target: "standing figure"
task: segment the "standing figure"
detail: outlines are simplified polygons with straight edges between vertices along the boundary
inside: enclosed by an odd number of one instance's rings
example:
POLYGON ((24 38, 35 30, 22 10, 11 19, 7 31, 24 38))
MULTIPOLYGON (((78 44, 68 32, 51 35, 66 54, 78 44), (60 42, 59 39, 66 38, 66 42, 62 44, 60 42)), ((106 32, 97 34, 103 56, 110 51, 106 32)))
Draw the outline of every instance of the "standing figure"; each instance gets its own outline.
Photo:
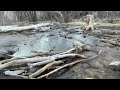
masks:
POLYGON ((93 15, 87 15, 86 18, 86 30, 94 30, 93 25, 93 15))

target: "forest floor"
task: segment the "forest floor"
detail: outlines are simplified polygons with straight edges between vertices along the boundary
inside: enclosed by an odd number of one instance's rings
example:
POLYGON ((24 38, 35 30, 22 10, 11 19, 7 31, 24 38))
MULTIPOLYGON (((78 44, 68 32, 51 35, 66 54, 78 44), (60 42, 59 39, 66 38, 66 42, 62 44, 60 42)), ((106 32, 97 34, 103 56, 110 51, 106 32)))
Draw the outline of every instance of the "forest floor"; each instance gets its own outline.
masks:
MULTIPOLYGON (((118 46, 114 46, 110 44, 101 42, 99 42, 99 40, 104 38, 111 39, 118 39, 120 38, 119 35, 115 35, 107 36, 103 34, 101 35, 96 35, 91 32, 90 33, 87 37, 86 34, 87 33, 83 33, 78 25, 60 25, 59 27, 49 30, 51 31, 44 32, 24 31, 21 33, 14 32, 10 33, 1 33, 0 36, 1 39, 0 44, 0 58, 1 60, 9 58, 6 54, 11 54, 11 55, 19 50, 22 50, 18 53, 21 55, 22 54, 23 55, 23 52, 27 52, 25 54, 29 51, 22 51, 26 49, 26 45, 28 45, 27 47, 31 48, 34 44, 35 51, 36 49, 37 51, 39 46, 39 51, 46 52, 48 52, 52 47, 54 52, 62 52, 72 48, 73 47, 72 44, 73 40, 79 40, 90 45, 92 49, 89 51, 82 52, 81 54, 83 54, 87 56, 92 56, 96 55, 99 51, 101 51, 100 55, 98 57, 91 61, 84 63, 79 63, 71 67, 63 69, 58 72, 55 73, 48 77, 48 79, 85 79, 89 78, 100 79, 120 79, 120 71, 115 71, 108 67, 110 62, 115 61, 120 61, 120 47, 118 46), (79 32, 70 32, 74 30, 79 30, 79 32), (69 28, 73 28, 67 31, 65 30, 69 28), (50 45, 46 44, 49 43, 50 45), (47 42, 47 43, 45 42, 46 40, 47 42), (25 46, 20 46, 23 45, 25 46), (31 47, 30 45, 31 43, 31 47)), ((110 30, 115 31, 113 30, 119 31, 120 29, 120 28, 116 28, 114 25, 110 27, 108 26, 101 27, 97 27, 97 30, 101 30, 103 29, 110 30)), ((0 79, 18 79, 20 78, 8 76, 6 76, 1 70, 0 75, 0 79)))

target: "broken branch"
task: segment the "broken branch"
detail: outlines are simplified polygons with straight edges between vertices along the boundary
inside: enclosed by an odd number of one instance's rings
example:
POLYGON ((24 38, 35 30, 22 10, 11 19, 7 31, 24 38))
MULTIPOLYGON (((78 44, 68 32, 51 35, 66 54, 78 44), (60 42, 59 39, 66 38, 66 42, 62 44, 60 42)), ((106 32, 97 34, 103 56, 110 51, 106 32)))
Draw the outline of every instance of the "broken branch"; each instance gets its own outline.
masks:
POLYGON ((84 62, 88 61, 92 59, 92 60, 96 58, 98 55, 92 57, 91 58, 80 60, 75 61, 64 65, 48 73, 44 75, 42 75, 38 77, 37 78, 37 79, 41 79, 42 78, 47 77, 52 74, 66 67, 71 66, 80 62, 84 62))
POLYGON ((54 65, 58 65, 65 62, 62 61, 54 61, 46 65, 42 68, 38 70, 34 73, 30 75, 29 74, 29 78, 33 78, 39 75, 48 69, 49 69, 54 65))
POLYGON ((58 54, 66 54, 71 52, 76 49, 74 48, 73 48, 69 50, 58 54))

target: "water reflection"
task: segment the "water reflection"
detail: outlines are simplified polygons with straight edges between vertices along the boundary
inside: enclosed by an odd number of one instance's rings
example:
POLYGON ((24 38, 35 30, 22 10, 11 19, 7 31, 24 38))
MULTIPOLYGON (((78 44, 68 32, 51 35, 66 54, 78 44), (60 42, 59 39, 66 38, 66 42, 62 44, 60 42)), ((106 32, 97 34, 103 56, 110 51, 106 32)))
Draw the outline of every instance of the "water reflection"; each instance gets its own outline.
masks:
MULTIPOLYGON (((58 35, 59 30, 57 31, 58 30, 54 30, 51 32, 42 33, 37 33, 35 38, 35 36, 29 36, 29 37, 26 42, 22 42, 24 43, 19 47, 19 51, 18 51, 13 55, 23 56, 27 56, 35 54, 33 51, 42 52, 44 53, 50 51, 52 48, 53 50, 53 51, 57 52, 61 52, 71 49, 73 46, 73 40, 79 40, 83 43, 85 43, 91 45, 95 44, 95 40, 96 42, 97 38, 91 36, 84 38, 84 36, 85 35, 76 33, 72 34, 68 34, 67 37, 72 37, 72 39, 67 38, 63 37, 60 37, 60 35, 58 35), (55 35, 52 36, 49 36, 51 33, 55 35)), ((65 35, 65 32, 64 33, 65 35)))

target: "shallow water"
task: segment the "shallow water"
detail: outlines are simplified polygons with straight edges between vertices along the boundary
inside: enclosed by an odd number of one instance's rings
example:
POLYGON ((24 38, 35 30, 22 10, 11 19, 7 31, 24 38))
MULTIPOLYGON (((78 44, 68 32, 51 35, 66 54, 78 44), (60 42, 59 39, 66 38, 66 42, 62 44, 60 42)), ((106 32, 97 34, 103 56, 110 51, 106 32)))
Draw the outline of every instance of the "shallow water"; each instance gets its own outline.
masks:
POLYGON ((1 35, 0 37, 2 41, 0 42, 0 46, 4 48, 4 50, 6 50, 3 46, 7 45, 8 47, 16 50, 16 53, 14 53, 15 58, 16 57, 20 57, 24 56, 22 57, 33 55, 37 53, 35 52, 42 52, 44 53, 50 51, 52 48, 54 52, 61 52, 71 49, 73 46, 73 42, 74 40, 78 40, 82 42, 83 43, 89 44, 90 45, 94 45, 97 40, 97 38, 92 36, 87 36, 89 37, 84 38, 84 34, 83 34, 81 29, 79 28, 81 27, 77 27, 72 26, 67 28, 70 32, 70 30, 73 31, 69 28, 75 29, 76 28, 77 32, 71 33, 66 32, 65 29, 56 29, 52 30, 52 29, 47 32, 39 32, 29 35, 22 34, 16 35, 18 34, 14 35, 5 35, 7 36, 1 35), (9 46, 10 44, 12 46, 10 47, 9 46), (14 48, 19 48, 17 49, 14 48))

